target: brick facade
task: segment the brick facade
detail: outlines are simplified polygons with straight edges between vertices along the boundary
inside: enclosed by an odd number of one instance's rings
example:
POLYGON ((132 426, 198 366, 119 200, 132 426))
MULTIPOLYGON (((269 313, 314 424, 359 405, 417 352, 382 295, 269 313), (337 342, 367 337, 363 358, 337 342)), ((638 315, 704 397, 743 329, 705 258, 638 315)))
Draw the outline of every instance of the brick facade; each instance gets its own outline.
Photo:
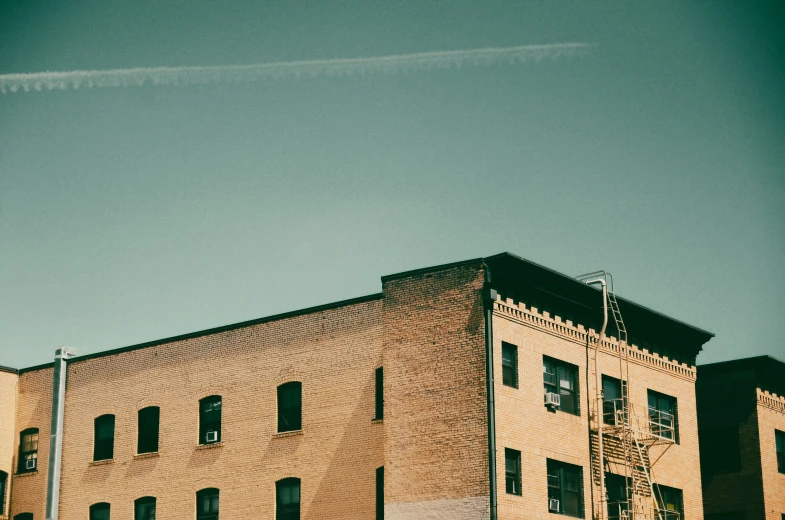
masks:
MULTIPOLYGON (((521 496, 507 494, 503 486, 499 487, 499 519, 546 519, 563 517, 548 512, 548 501, 546 465, 547 458, 583 467, 584 518, 592 518, 592 503, 599 504, 599 486, 592 474, 589 426, 596 408, 595 401, 594 343, 589 344, 587 338, 596 337, 595 332, 511 299, 503 299, 503 294, 496 303, 494 321, 495 374, 501 374, 502 341, 515 345, 518 353, 519 388, 504 386, 501 377, 496 376, 497 410, 497 473, 504 478, 504 447, 521 451, 523 472, 527 477, 523 483, 521 496), (551 412, 543 404, 543 355, 578 366, 579 402, 579 416, 561 411, 551 412)), ((651 469, 656 483, 683 490, 684 518, 701 519, 703 510, 701 491, 695 395, 695 368, 662 357, 632 346, 638 356, 630 362, 628 376, 630 399, 634 412, 642 423, 646 420, 647 393, 649 389, 676 397, 678 405, 679 443, 666 448, 658 447, 652 448, 652 460, 662 456, 651 469)), ((614 337, 606 343, 600 353, 600 370, 603 375, 619 378, 619 360, 613 349, 619 346, 614 337)))
POLYGON ((785 432, 785 398, 782 394, 785 387, 785 363, 765 356, 699 366, 698 411, 701 428, 701 454, 705 485, 703 491, 707 519, 754 520, 781 520, 785 512, 785 474, 778 469, 775 441, 775 430, 785 432))
MULTIPOLYGON (((584 517, 590 518, 599 492, 592 474, 589 426, 593 407, 594 381, 591 321, 566 321, 523 300, 513 300, 510 279, 519 267, 544 269, 508 254, 382 277, 382 294, 69 360, 65 407, 59 519, 87 519, 90 504, 110 502, 112 519, 132 519, 135 498, 156 496, 158 518, 193 519, 198 489, 219 488, 221 519, 275 519, 275 482, 288 477, 301 478, 301 519, 375 519, 376 469, 384 466, 384 510, 386 520, 479 520, 489 518, 490 504, 485 328, 483 289, 491 271, 501 296, 492 304, 498 518, 502 520, 557 518, 547 512, 546 459, 552 459, 583 467, 584 517), (573 364, 579 368, 580 414, 552 413, 543 406, 543 354, 573 364), (291 381, 302 382, 302 430, 278 435, 276 388, 291 381), (212 395, 222 396, 221 443, 199 445, 199 400, 212 395), (152 405, 160 408, 159 452, 137 456, 138 412, 152 405), (94 419, 107 413, 116 417, 113 459, 93 463, 94 419), (521 497, 505 494, 504 448, 522 452, 523 490, 521 497), (501 342, 518 346, 519 389, 502 386, 501 342), (374 420, 375 369, 384 366, 384 420, 374 420)), ((648 388, 677 397, 680 441, 664 454, 653 469, 657 482, 683 490, 686 519, 702 519, 693 366, 631 345, 630 388, 633 405, 645 410, 648 388)), ((0 372, 0 417, 15 416, 13 429, 0 423, 0 470, 17 463, 20 431, 34 427, 40 430, 38 472, 12 476, 11 515, 30 511, 36 520, 44 518, 53 369, 45 366, 7 374, 0 372)), ((611 338, 601 348, 602 373, 618 376, 617 343, 611 338)), ((592 299, 596 292, 560 274, 557 282, 592 299)), ((667 347, 694 357, 701 343, 689 338, 689 347, 667 347)), ((687 332, 706 342, 711 335, 676 324, 687 332)), ((650 311, 625 303, 645 318, 650 311)))

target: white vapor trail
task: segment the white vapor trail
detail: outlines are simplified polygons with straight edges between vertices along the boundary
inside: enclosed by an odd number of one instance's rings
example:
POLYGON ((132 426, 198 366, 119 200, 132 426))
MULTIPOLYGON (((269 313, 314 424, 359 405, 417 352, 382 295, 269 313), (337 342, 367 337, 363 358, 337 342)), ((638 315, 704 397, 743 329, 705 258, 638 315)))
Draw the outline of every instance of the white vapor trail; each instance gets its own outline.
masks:
POLYGON ((595 44, 585 43, 558 43, 551 44, 444 51, 360 58, 279 62, 245 65, 140 68, 101 70, 77 70, 73 71, 6 74, 0 75, 0 94, 9 93, 62 89, 150 86, 177 86, 207 84, 232 83, 293 78, 309 78, 321 76, 343 76, 398 73, 435 69, 447 69, 505 64, 509 65, 575 56, 586 53, 595 44))

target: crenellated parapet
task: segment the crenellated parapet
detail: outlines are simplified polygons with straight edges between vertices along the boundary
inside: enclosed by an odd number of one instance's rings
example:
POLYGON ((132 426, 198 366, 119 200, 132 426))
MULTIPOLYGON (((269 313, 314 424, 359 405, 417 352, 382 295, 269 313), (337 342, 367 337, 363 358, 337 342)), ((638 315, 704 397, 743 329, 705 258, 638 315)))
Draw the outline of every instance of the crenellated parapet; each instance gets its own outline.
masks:
MULTIPOLYGON (((552 316, 546 311, 539 311, 536 307, 528 306, 523 302, 516 302, 510 298, 503 298, 500 294, 494 304, 494 313, 499 316, 526 326, 532 327, 581 345, 594 344, 598 341, 598 334, 594 329, 585 327, 581 324, 576 324, 569 320, 564 320, 558 315, 552 316)), ((634 344, 630 345, 620 342, 614 337, 606 337, 599 349, 603 352, 615 356, 626 353, 630 362, 665 372, 680 378, 692 381, 696 380, 696 367, 673 360, 641 348, 634 344)))
POLYGON ((758 388, 756 389, 757 397, 757 401, 759 405, 769 408, 780 413, 785 414, 785 397, 768 391, 758 388))

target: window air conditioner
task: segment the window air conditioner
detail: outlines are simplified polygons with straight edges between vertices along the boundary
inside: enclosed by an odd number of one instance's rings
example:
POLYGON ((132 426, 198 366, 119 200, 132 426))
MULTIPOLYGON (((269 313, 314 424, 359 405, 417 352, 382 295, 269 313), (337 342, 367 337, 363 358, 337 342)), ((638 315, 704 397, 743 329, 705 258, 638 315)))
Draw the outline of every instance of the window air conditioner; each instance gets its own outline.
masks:
POLYGON ((206 432, 206 442, 209 443, 217 442, 218 438, 218 432, 213 430, 212 430, 206 432))
POLYGON ((552 392, 547 392, 545 395, 545 405, 557 408, 560 407, 560 395, 552 392))
POLYGON ((25 469, 28 470, 35 470, 36 468, 37 459, 27 459, 25 462, 25 469))
POLYGON ((560 504, 558 499, 549 499, 549 512, 559 513, 559 506, 560 504))

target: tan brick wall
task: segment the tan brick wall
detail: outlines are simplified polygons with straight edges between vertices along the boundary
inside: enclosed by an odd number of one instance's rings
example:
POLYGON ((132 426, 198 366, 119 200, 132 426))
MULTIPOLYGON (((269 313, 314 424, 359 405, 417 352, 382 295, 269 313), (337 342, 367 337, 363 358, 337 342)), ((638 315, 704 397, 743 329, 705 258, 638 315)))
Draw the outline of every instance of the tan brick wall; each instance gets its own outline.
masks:
MULTIPOLYGON (((589 439, 589 416, 594 407, 595 384, 594 349, 587 349, 584 330, 558 318, 553 319, 546 313, 533 312, 517 302, 499 299, 494 317, 494 347, 497 443, 497 473, 499 477, 499 520, 526 519, 555 519, 564 517, 548 513, 546 460, 550 458, 583 467, 585 518, 592 518, 592 498, 599 505, 599 491, 592 486, 589 439), (544 355, 579 366, 580 417, 561 411, 552 414, 544 405, 542 364, 544 355), (508 495, 505 490, 504 448, 516 449, 522 453, 522 496, 508 495), (519 389, 505 387, 502 382, 501 345, 503 341, 518 346, 519 389)), ((632 406, 643 423, 647 402, 647 388, 677 397, 680 444, 670 447, 653 468, 655 482, 683 490, 685 519, 703 519, 694 384, 695 369, 640 351, 639 363, 630 362, 628 379, 632 406)), ((619 359, 605 351, 600 356, 601 373, 619 378, 619 359)), ((659 456, 663 449, 655 447, 652 451, 652 461, 659 456)))
POLYGON ((775 435, 775 429, 785 432, 785 397, 762 392, 758 389, 757 393, 758 403, 757 412, 762 475, 766 520, 781 520, 785 510, 785 474, 778 472, 776 456, 775 435))
MULTIPOLYGON (((374 371, 381 363, 381 302, 376 300, 98 358, 69 363, 65 409, 63 463, 60 505, 60 520, 83 520, 91 503, 110 502, 113 518, 132 519, 134 499, 148 495, 157 497, 157 513, 160 518, 183 519, 194 517, 196 491, 208 487, 220 488, 221 519, 274 519, 275 481, 289 476, 302 479, 302 519, 340 518, 371 519, 375 508, 375 469, 383 464, 383 425, 371 424, 374 413, 374 371), (294 379, 303 383, 303 434, 277 439, 276 387, 294 379), (212 394, 222 395, 222 446, 198 450, 198 400, 212 394), (137 410, 153 405, 161 407, 160 451, 158 457, 136 458, 137 410), (117 416, 114 462, 92 466, 93 419, 108 412, 117 416)), ((47 438, 51 370, 23 375, 24 405, 20 407, 20 427, 35 423, 47 438), (30 387, 32 378, 46 379, 36 408, 30 387)), ((36 476, 20 478, 14 490, 16 512, 31 510, 43 519, 43 492, 45 471, 36 476)))
POLYGON ((14 476, 11 491, 11 504, 12 516, 25 512, 33 513, 36 518, 45 518, 46 487, 49 451, 49 440, 51 421, 51 403, 53 368, 46 368, 23 373, 19 377, 16 422, 16 432, 14 442, 14 463, 17 464, 19 432, 29 428, 39 428, 39 438, 38 464, 36 472, 14 476))
POLYGON ((484 275, 479 265, 465 265, 437 272, 422 273, 384 281, 384 331, 386 466, 386 511, 390 519, 417 518, 440 518, 460 520, 487 518, 489 501, 487 419, 485 376, 484 317, 481 296, 484 275))
MULTIPOLYGON (((11 486, 11 481, 14 471, 13 466, 15 449, 16 425, 16 398, 18 378, 18 374, 0 371, 0 471, 7 473, 7 488, 11 486)), ((4 509, 0 511, 0 518, 4 518, 8 511, 8 492, 6 489, 6 497, 0 497, 0 503, 5 503, 4 509)))

